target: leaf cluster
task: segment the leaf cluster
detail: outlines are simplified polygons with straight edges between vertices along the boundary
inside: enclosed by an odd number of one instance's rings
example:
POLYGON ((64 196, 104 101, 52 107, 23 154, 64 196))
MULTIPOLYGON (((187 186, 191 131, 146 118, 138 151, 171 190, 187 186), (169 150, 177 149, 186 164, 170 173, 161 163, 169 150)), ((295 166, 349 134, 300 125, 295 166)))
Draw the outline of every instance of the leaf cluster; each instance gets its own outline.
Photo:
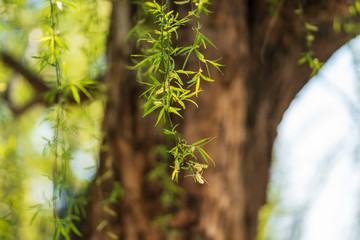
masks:
POLYGON ((188 144, 186 140, 179 137, 177 133, 173 127, 172 131, 165 129, 164 132, 167 135, 171 135, 175 138, 177 138, 177 145, 172 148, 169 152, 174 158, 174 166, 170 166, 174 169, 172 175, 172 180, 178 183, 178 175, 181 169, 186 170, 190 170, 195 181, 203 185, 204 181, 202 174, 202 170, 208 168, 209 160, 215 165, 215 163, 205 150, 202 147, 207 144, 215 138, 208 138, 202 139, 192 144, 188 144), (198 159, 195 154, 195 150, 199 152, 202 158, 207 164, 202 164, 198 163, 198 159))
MULTIPOLYGON (((305 21, 304 24, 304 29, 306 33, 306 43, 307 51, 302 53, 301 54, 299 61, 298 59, 298 64, 301 65, 305 63, 309 64, 308 65, 312 70, 311 77, 317 74, 323 65, 324 63, 319 61, 319 59, 315 57, 314 59, 314 53, 311 49, 316 36, 313 34, 319 31, 317 30, 319 30, 317 26, 305 21)), ((301 4, 299 9, 297 9, 296 13, 302 17, 303 11, 301 4)))
POLYGON ((173 47, 173 38, 180 39, 177 31, 179 27, 183 26, 190 21, 190 16, 196 16, 196 10, 190 11, 184 18, 179 18, 179 14, 172 11, 166 12, 166 6, 161 6, 155 1, 145 3, 149 10, 157 19, 154 23, 158 25, 160 29, 154 29, 153 33, 148 33, 143 37, 137 40, 145 42, 146 48, 142 49, 144 54, 131 55, 135 58, 143 58, 129 69, 139 69, 138 81, 148 87, 141 96, 146 98, 144 117, 157 109, 160 109, 156 126, 162 117, 165 119, 166 112, 182 116, 179 111, 186 108, 185 101, 190 102, 197 106, 196 102, 190 98, 197 96, 201 90, 200 85, 201 80, 211 82, 215 81, 210 76, 209 65, 213 66, 219 70, 222 65, 218 63, 218 60, 209 60, 201 53, 200 48, 206 49, 207 43, 215 47, 215 45, 204 35, 200 31, 201 26, 199 22, 193 29, 196 33, 195 40, 191 46, 181 47, 173 47), (204 75, 201 65, 197 71, 190 71, 185 69, 189 59, 193 53, 198 59, 206 67, 208 76, 204 75), (176 70, 175 57, 184 55, 185 59, 182 68, 176 70), (191 88, 195 85, 195 89, 191 88))
MULTIPOLYGON (((48 140, 43 152, 44 155, 50 155, 53 159, 53 168, 52 175, 48 174, 49 179, 53 181, 53 193, 52 198, 47 202, 53 211, 53 215, 49 220, 54 223, 54 239, 70 239, 71 232, 80 237, 83 236, 75 225, 73 221, 80 221, 85 213, 84 207, 86 203, 86 199, 73 197, 72 193, 71 183, 69 179, 69 164, 72 159, 71 149, 67 141, 67 136, 71 133, 76 132, 77 128, 67 123, 69 109, 64 106, 70 93, 76 102, 80 103, 79 89, 90 98, 90 94, 83 85, 88 84, 88 82, 81 82, 71 83, 66 80, 67 69, 65 64, 61 62, 64 51, 71 51, 60 35, 58 18, 59 12, 63 10, 63 4, 72 7, 76 6, 70 1, 55 1, 49 0, 49 6, 48 25, 44 26, 47 34, 36 41, 42 42, 39 46, 39 56, 33 57, 40 61, 40 67, 39 74, 48 65, 53 73, 53 82, 54 88, 49 93, 49 99, 52 103, 57 96, 57 103, 55 107, 51 108, 45 121, 50 122, 54 133, 52 138, 48 140), (63 202, 67 207, 65 217, 60 216, 60 211, 57 207, 57 202, 63 202)), ((39 210, 34 213, 33 222, 39 210)))
MULTIPOLYGON (((198 107, 196 102, 193 98, 198 96, 201 91, 201 83, 215 81, 211 78, 209 66, 212 66, 219 71, 222 65, 216 60, 208 60, 202 52, 209 45, 216 48, 213 42, 201 32, 201 25, 199 21, 200 13, 211 13, 206 7, 211 3, 208 1, 174 1, 175 4, 181 5, 191 3, 192 9, 184 17, 180 17, 178 13, 173 10, 168 10, 166 4, 161 5, 156 0, 143 2, 142 7, 153 16, 154 21, 152 24, 156 27, 151 31, 144 33, 139 33, 139 29, 146 29, 146 27, 142 28, 137 24, 131 33, 137 32, 139 36, 137 43, 141 48, 141 54, 133 54, 135 65, 128 68, 133 70, 137 70, 137 81, 144 85, 146 89, 140 96, 145 100, 143 117, 158 111, 156 125, 160 123, 162 118, 164 123, 168 123, 170 128, 164 130, 164 134, 173 136, 175 143, 175 147, 168 151, 174 158, 174 170, 172 176, 172 180, 177 182, 180 170, 190 170, 196 182, 204 183, 201 173, 204 166, 200 169, 197 160, 195 150, 200 154, 205 162, 212 160, 202 147, 214 138, 209 138, 203 139, 193 144, 187 144, 186 140, 181 138, 172 125, 171 119, 171 115, 176 115, 183 118, 181 111, 186 109, 186 103, 191 103, 198 107), (182 41, 177 30, 187 24, 192 24, 192 29, 195 33, 195 37, 193 43, 189 46, 179 46, 178 43, 182 41), (198 62, 198 70, 187 70, 190 57, 194 57, 198 62), (181 55, 184 59, 182 67, 178 67, 177 60, 181 55), (203 68, 207 70, 205 75, 203 68)), ((138 22, 146 24, 146 20, 138 22)))

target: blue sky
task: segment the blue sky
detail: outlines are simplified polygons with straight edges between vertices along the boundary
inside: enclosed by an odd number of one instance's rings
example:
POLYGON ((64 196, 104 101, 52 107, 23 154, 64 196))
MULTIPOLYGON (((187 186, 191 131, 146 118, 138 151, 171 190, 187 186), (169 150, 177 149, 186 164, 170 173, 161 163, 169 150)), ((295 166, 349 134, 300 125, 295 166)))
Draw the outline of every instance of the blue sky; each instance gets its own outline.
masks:
POLYGON ((356 75, 354 60, 356 49, 360 49, 360 38, 358 37, 337 51, 324 66, 318 75, 313 78, 298 95, 291 105, 278 128, 278 136, 274 148, 276 159, 272 171, 272 191, 279 191, 279 205, 270 225, 275 235, 274 240, 290 239, 307 240, 346 240, 359 239, 358 233, 360 189, 360 165, 358 149, 360 145, 359 139, 360 127, 359 115, 360 103, 360 82, 356 75))

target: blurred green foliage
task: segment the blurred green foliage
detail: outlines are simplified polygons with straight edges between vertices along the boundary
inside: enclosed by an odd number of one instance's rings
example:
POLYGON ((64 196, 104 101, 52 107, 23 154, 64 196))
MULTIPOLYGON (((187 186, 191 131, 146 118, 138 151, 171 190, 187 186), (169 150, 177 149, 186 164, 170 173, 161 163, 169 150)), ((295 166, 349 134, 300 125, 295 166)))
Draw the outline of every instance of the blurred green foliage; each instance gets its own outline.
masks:
MULTIPOLYGON (((48 106, 34 102, 37 94, 27 80, 4 64, 0 63, 0 239, 51 239, 55 228, 51 222, 52 212, 50 204, 53 190, 51 175, 53 160, 51 156, 42 154, 47 140, 53 137, 54 131, 49 122, 44 120, 49 117, 48 106), (27 105, 31 106, 24 109, 27 105)), ((59 14, 56 19, 58 35, 69 50, 61 52, 61 63, 63 85, 68 86, 67 101, 73 101, 76 96, 73 90, 80 93, 84 90, 97 87, 95 80, 105 71, 105 44, 108 33, 109 17, 111 6, 110 1, 102 0, 66 0, 54 2, 59 14)), ((42 60, 47 53, 42 46, 42 42, 37 40, 46 37, 49 20, 49 0, 0 0, 0 51, 8 54, 36 75, 38 74, 49 88, 55 87, 54 67, 42 60)), ((81 197, 86 190, 96 171, 100 145, 101 133, 100 129, 103 115, 103 99, 98 96, 92 102, 66 105, 66 111, 71 112, 66 119, 68 125, 74 129, 64 134, 70 156, 70 170, 68 174, 71 195, 78 201, 70 207, 58 200, 59 218, 62 212, 70 208, 74 211, 83 211, 80 206, 85 199, 81 197)))

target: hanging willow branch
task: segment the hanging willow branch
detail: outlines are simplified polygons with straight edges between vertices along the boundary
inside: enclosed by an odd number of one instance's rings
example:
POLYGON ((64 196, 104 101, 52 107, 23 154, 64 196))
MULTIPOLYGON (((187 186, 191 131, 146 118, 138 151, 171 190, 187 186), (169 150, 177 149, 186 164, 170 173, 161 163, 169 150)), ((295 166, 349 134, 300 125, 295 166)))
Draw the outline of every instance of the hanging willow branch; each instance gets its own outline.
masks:
MULTIPOLYGON (((190 144, 176 131, 176 127, 172 122, 172 115, 176 115, 182 118, 182 111, 186 109, 186 103, 191 103, 198 107, 197 103, 193 98, 198 96, 202 90, 200 86, 205 82, 214 82, 210 75, 209 66, 213 66, 220 71, 221 64, 216 60, 208 60, 201 51, 207 47, 207 45, 216 46, 200 31, 201 27, 199 20, 201 12, 210 13, 207 7, 210 1, 176 1, 173 3, 181 5, 186 4, 191 4, 191 9, 185 17, 180 18, 178 13, 173 10, 169 9, 168 1, 161 1, 161 4, 154 0, 143 3, 143 7, 156 19, 153 24, 156 26, 153 32, 140 33, 138 41, 143 42, 144 46, 141 54, 132 56, 136 58, 142 58, 131 69, 138 69, 138 81, 149 88, 141 95, 145 100, 143 117, 158 111, 156 125, 160 124, 163 119, 164 125, 164 134, 173 137, 175 146, 168 151, 174 158, 173 167, 172 180, 178 183, 178 175, 182 170, 189 171, 195 182, 202 184, 207 181, 202 176, 203 170, 207 168, 210 160, 214 163, 210 156, 209 156, 202 147, 215 138, 206 138, 190 144), (195 33, 195 38, 192 45, 183 47, 179 46, 175 47, 177 40, 182 38, 177 32, 179 28, 185 26, 188 22, 192 22, 195 33), (190 56, 198 58, 198 71, 193 71, 187 70, 188 61, 190 56), (181 68, 177 68, 177 64, 174 59, 178 56, 185 56, 185 60, 181 68), (205 163, 200 163, 201 158, 205 163)), ((131 33, 142 27, 137 25, 131 33)))

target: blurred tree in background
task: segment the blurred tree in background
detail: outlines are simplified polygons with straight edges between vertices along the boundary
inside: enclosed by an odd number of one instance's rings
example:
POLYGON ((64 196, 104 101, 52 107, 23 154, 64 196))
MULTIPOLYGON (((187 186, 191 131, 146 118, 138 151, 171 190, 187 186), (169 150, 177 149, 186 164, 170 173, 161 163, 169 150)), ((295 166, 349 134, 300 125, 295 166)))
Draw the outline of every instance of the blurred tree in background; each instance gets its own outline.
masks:
MULTIPOLYGON (((256 239, 258 211, 265 202, 273 142, 276 136, 276 129, 285 111, 297 93, 318 70, 334 51, 354 36, 360 27, 356 22, 360 4, 350 0, 305 1, 261 0, 239 1, 233 0, 213 1, 210 7, 212 13, 201 17, 202 31, 218 47, 203 49, 210 60, 222 57, 223 75, 214 69, 210 69, 211 75, 216 81, 212 84, 202 86, 197 100, 199 107, 190 106, 182 113, 184 119, 173 117, 174 123, 181 123, 178 130, 190 143, 211 136, 217 136, 206 148, 216 163, 216 168, 209 168, 205 174, 209 184, 195 184, 192 178, 179 176, 179 185, 171 181, 171 158, 166 150, 173 148, 173 143, 162 135, 162 126, 154 127, 156 116, 143 118, 143 102, 139 97, 145 88, 136 82, 136 73, 128 68, 134 64, 131 54, 139 52, 136 37, 127 35, 134 26, 141 26, 146 31, 153 27, 153 19, 146 15, 146 8, 130 0, 0 0, 0 7, 0 106, 0 239, 49 239, 53 236, 71 239, 232 239, 243 240, 256 239)), ((178 31, 178 45, 190 45, 194 34, 189 23, 178 31)), ((168 6, 183 16, 192 9, 188 1, 179 1, 181 6, 168 1, 168 6)), ((197 64, 195 55, 187 59, 178 56, 178 66, 188 60, 190 67, 197 64)))

